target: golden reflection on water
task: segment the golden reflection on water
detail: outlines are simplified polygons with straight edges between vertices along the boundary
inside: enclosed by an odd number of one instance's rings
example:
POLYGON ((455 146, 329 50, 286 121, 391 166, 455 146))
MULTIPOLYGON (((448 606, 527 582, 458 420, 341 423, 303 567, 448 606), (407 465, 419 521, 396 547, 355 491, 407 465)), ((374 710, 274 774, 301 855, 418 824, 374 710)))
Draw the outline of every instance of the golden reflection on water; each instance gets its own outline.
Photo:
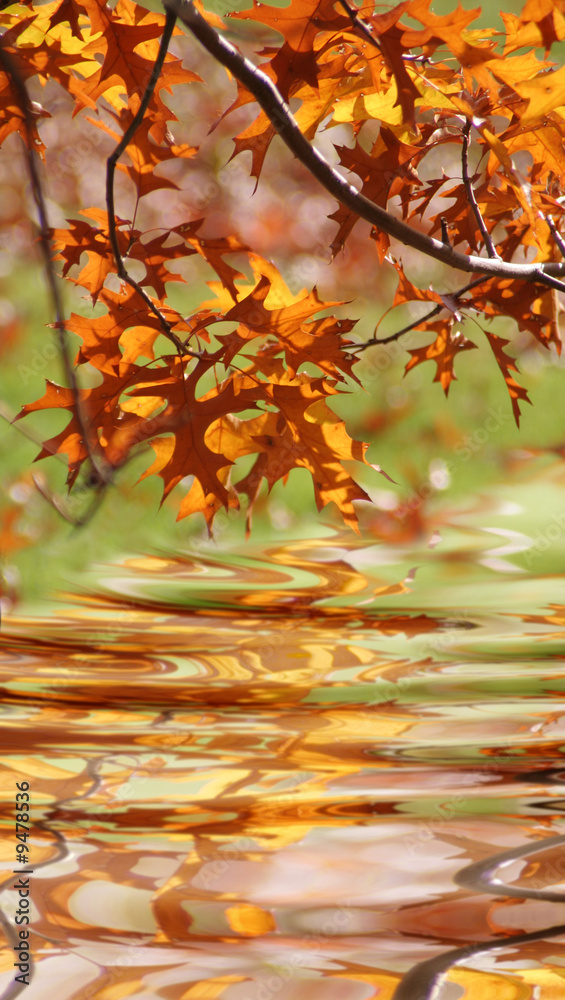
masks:
POLYGON ((4 1000, 18 995, 14 980, 14 782, 30 782, 34 976, 25 1000, 122 1000, 342 1000, 391 999, 408 970, 463 946, 499 939, 498 949, 465 954, 442 975, 441 1000, 542 1000, 565 997, 565 960, 559 939, 512 940, 565 922, 564 848, 556 841, 565 807, 563 606, 554 604, 547 615, 411 608, 411 575, 393 581, 354 545, 334 547, 326 541, 270 549, 267 559, 218 560, 159 557, 132 559, 45 619, 14 615, 4 626, 1 651, 2 911, 7 944, 2 953, 0 984, 4 1000), (529 890, 527 899, 456 883, 465 866, 513 850, 496 877, 529 890), (519 848, 546 839, 547 850, 522 857, 519 848), (557 899, 534 898, 549 887, 557 899))

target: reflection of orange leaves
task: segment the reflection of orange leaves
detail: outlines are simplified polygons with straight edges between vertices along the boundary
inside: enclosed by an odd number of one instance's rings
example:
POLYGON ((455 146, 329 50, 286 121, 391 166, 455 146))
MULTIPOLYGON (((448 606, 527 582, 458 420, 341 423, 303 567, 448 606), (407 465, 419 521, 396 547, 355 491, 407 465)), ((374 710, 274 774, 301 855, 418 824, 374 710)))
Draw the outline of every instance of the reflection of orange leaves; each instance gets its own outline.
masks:
MULTIPOLYGON (((447 980, 464 989, 465 1000, 531 1000, 534 995, 529 986, 520 980, 524 969, 512 970, 512 980, 508 979, 504 973, 489 972, 455 967, 449 970, 447 980), (517 982, 515 972, 519 978, 517 982)), ((544 970, 536 969, 531 985, 541 986, 544 970)), ((560 978, 561 990, 565 986, 564 981, 560 978)), ((552 996, 548 991, 547 996, 552 996)))
POLYGON ((344 994, 348 982, 359 982, 364 983, 376 988, 376 992, 371 995, 380 1000, 393 1000, 393 995, 400 982, 401 976, 376 970, 373 972, 363 973, 351 971, 337 973, 333 973, 330 981, 340 980, 344 980, 344 994))
POLYGON ((239 904, 225 909, 226 918, 232 930, 237 933, 247 936, 260 936, 276 930, 275 922, 271 913, 257 906, 249 904, 239 904))
POLYGON ((225 975, 211 978, 207 978, 205 982, 202 981, 187 987, 182 994, 181 1000, 218 1000, 225 995, 226 988, 231 984, 244 982, 246 977, 235 975, 225 975))

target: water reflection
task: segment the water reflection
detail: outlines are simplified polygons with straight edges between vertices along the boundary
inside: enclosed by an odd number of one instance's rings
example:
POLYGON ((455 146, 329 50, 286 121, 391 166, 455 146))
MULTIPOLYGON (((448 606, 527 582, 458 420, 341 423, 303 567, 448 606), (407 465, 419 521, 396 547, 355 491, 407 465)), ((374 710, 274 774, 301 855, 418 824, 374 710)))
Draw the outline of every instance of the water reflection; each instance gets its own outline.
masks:
MULTIPOLYGON (((556 936, 565 934, 564 858, 565 738, 563 637, 565 606, 555 602, 557 582, 521 573, 498 576, 484 562, 478 539, 468 559, 459 535, 443 555, 432 549, 417 570, 408 549, 395 561, 383 549, 334 536, 221 558, 154 556, 127 560, 44 618, 14 616, 4 628, 0 666, 4 811, 2 919, 9 945, 15 942, 14 846, 13 783, 30 782, 34 977, 29 1000, 43 998, 277 1000, 432 1000, 524 1000, 565 995, 565 963, 556 936)), ((15 997, 13 952, 6 948, 0 973, 4 999, 15 997)))

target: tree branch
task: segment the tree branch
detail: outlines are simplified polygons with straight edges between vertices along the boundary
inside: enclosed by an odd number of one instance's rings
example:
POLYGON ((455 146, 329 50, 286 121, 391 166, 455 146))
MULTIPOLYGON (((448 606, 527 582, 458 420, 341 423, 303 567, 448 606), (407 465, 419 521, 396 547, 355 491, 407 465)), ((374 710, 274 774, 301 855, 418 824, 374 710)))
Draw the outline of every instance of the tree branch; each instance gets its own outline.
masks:
POLYGON ((469 119, 462 130, 463 139, 461 156, 462 164, 462 178, 471 207, 478 227, 483 239, 489 258, 499 260, 501 259, 495 247, 491 236, 487 228, 477 202, 473 186, 468 171, 468 153, 470 142, 470 135, 472 123, 469 119))
MULTIPOLYGON (((443 310, 448 308, 446 305, 438 303, 427 313, 413 321, 395 333, 385 338, 377 339, 375 335, 369 340, 361 344, 355 345, 347 348, 349 352, 357 351, 360 352, 371 346, 384 345, 397 340, 405 334, 415 329, 421 324, 440 314, 443 310)), ((454 292, 450 293, 450 298, 457 300, 463 294, 481 284, 489 278, 484 277, 476 279, 464 286, 454 292)))
POLYGON ((26 138, 24 145, 33 198, 37 209, 39 241, 49 293, 51 299, 60 354, 64 372, 75 401, 77 423, 96 481, 102 487, 108 483, 112 470, 101 454, 94 454, 98 449, 97 442, 92 440, 89 432, 88 423, 83 413, 80 398, 80 390, 69 351, 68 339, 58 278, 53 264, 48 215, 39 172, 37 168, 37 154, 34 149, 34 121, 31 109, 31 103, 25 82, 10 55, 0 42, 0 64, 3 70, 10 79, 18 96, 19 107, 23 115, 26 138))
POLYGON ((372 202, 350 185, 305 138, 274 83, 207 22, 189 0, 162 0, 166 10, 174 13, 215 59, 227 68, 253 95, 289 149, 321 184, 342 204, 359 216, 402 243, 413 248, 458 270, 542 284, 565 293, 565 283, 554 275, 565 275, 565 263, 529 264, 516 264, 497 259, 464 254, 425 234, 421 233, 372 202))
MULTIPOLYGON (((376 37, 372 32, 372 28, 363 21, 355 8, 351 6, 346 0, 338 0, 338 2, 346 12, 350 18, 354 27, 360 31, 373 47, 382 53, 382 49, 376 37)), ((424 55, 409 55, 403 54, 402 59, 407 62, 418 63, 428 63, 429 61, 424 55)))
POLYGON ((562 255, 565 259, 565 240, 557 228, 551 215, 547 215, 546 220, 552 236, 562 255))
POLYGON ((116 164, 142 122, 160 76, 176 21, 176 14, 167 9, 165 26, 161 38, 159 52, 138 110, 124 134, 121 140, 107 160, 106 199, 110 242, 116 263, 118 276, 135 290, 142 298, 151 312, 158 320, 165 335, 174 345, 180 355, 195 354, 186 348, 182 341, 173 331, 165 317, 142 286, 129 275, 119 247, 115 215, 114 180, 116 164))
POLYGON ((347 0, 338 0, 339 3, 343 8, 351 19, 353 26, 359 30, 369 42, 373 46, 379 51, 382 52, 381 48, 377 39, 373 34, 371 30, 360 18, 357 11, 348 4, 347 0))

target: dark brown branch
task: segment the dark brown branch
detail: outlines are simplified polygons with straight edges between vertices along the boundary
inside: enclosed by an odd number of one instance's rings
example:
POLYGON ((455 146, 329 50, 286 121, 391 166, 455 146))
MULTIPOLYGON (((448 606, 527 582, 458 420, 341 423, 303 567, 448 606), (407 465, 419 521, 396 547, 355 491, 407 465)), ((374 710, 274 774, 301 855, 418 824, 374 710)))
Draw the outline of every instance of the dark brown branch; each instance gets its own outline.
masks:
POLYGON ((74 397, 77 421, 87 454, 98 484, 103 487, 108 481, 112 470, 99 451, 97 443, 93 441, 89 433, 88 423, 83 413, 80 398, 80 390, 70 354, 62 300, 58 278, 53 264, 50 237, 50 228, 40 175, 37 166, 37 154, 34 149, 34 120, 29 96, 25 82, 11 57, 0 43, 0 65, 11 80, 18 97, 19 106, 23 116, 25 131, 24 145, 33 198, 37 209, 39 242, 49 293, 51 299, 59 348, 59 352, 66 378, 74 397))
POLYGON ((446 246, 451 246, 451 241, 450 243, 448 225, 446 218, 442 216, 440 220, 441 224, 442 241, 446 246))
POLYGON ((470 135, 472 124, 468 119, 462 131, 463 139, 461 156, 462 166, 462 177, 468 199, 472 209, 479 230, 483 238, 487 253, 490 258, 499 260, 501 259, 495 247, 494 243, 485 223, 481 212, 477 202, 473 186, 468 171, 468 154, 470 142, 470 135))
POLYGON ((551 215, 547 215, 546 220, 550 230, 551 234, 563 257, 565 258, 565 240, 557 228, 551 215))
MULTIPOLYGON (((349 352, 357 351, 360 352, 371 346, 384 345, 397 340, 407 333, 415 329, 421 324, 431 319, 440 314, 443 310, 448 308, 446 305, 438 303, 427 313, 413 321, 395 333, 385 338, 377 339, 375 335, 369 340, 361 344, 348 347, 349 352)), ((459 299, 459 297, 468 291, 483 283, 488 278, 480 278, 474 280, 456 291, 449 294, 452 299, 459 299)))
MULTIPOLYGON (((358 11, 345 0, 337 0, 346 12, 350 18, 353 24, 375 48, 382 53, 382 49, 376 37, 373 33, 371 28, 360 18, 358 11)), ((424 55, 409 55, 403 54, 403 61, 417 63, 428 63, 429 61, 424 55)))
POLYGON ((404 244, 413 248, 458 270, 543 284, 565 293, 565 283, 553 275, 565 275, 565 264, 552 262, 548 263, 517 264, 509 263, 497 258, 483 258, 462 253, 415 229, 372 202, 350 185, 305 138, 273 82, 214 29, 200 14, 189 0, 162 0, 166 9, 175 13, 214 58, 228 69, 253 95, 289 149, 321 184, 341 203, 357 215, 404 244))
POLYGON ((359 16, 357 11, 348 4, 347 0, 338 0, 339 3, 343 8, 351 19, 353 26, 359 30, 369 42, 369 43, 380 51, 382 51, 378 41, 370 29, 359 16))
POLYGON ((193 354, 184 345, 182 341, 174 332, 165 317, 142 286, 129 275, 119 247, 115 216, 114 181, 116 164, 142 122, 160 76, 176 21, 176 15, 167 8, 165 25, 161 39, 159 52, 138 110, 124 134, 121 140, 107 160, 106 200, 110 242, 116 263, 118 276, 133 288, 141 296, 151 313, 156 316, 165 335, 174 345, 180 355, 193 354))

